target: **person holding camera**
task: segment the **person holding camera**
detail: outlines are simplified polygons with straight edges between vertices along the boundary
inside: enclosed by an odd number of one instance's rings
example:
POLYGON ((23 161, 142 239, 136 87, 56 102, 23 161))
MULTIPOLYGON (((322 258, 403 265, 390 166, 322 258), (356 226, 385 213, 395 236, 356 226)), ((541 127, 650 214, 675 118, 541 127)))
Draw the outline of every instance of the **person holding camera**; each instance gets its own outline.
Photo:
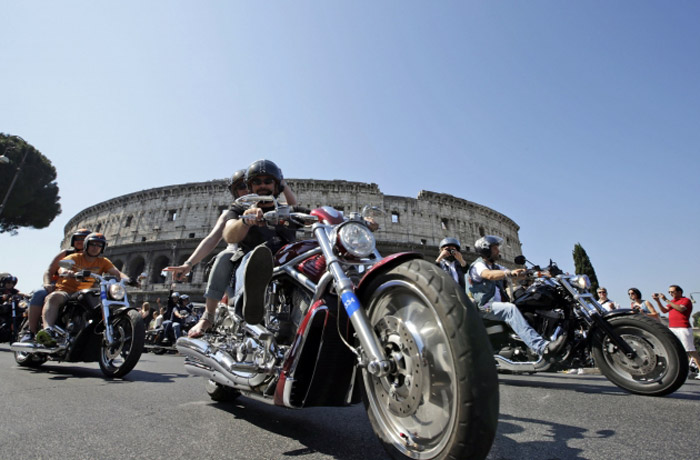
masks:
POLYGON ((437 265, 445 271, 466 291, 465 272, 466 263, 460 251, 462 246, 457 238, 447 237, 442 240, 439 247, 440 252, 435 262, 437 265))
MULTIPOLYGON (((669 329, 676 335, 683 345, 691 361, 694 361, 696 366, 700 367, 700 356, 695 347, 693 339, 693 331, 690 322, 690 318, 692 310, 692 302, 687 298, 683 296, 683 290, 677 285, 671 285, 668 291, 673 299, 667 299, 663 293, 656 293, 652 294, 652 298, 656 301, 661 311, 665 313, 669 313, 669 329)), ((700 381, 700 373, 694 377, 700 381)))

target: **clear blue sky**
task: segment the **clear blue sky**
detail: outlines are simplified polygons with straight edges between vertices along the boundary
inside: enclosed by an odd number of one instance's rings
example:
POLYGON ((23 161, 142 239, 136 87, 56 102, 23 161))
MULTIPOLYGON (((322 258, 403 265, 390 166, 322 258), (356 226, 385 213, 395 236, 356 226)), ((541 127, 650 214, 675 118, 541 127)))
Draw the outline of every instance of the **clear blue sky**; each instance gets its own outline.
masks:
POLYGON ((41 274, 59 247, 64 224, 77 212, 100 201, 151 187, 221 178, 263 156, 280 164, 287 177, 350 180, 377 183, 383 193, 415 197, 421 189, 455 195, 494 208, 518 222, 525 255, 542 264, 553 258, 566 270, 573 271, 572 248, 580 241, 614 300, 627 305, 626 288, 636 285, 646 297, 677 282, 688 292, 700 290, 700 183, 700 2, 596 1, 579 2, 539 1, 403 1, 263 2, 214 1, 120 2, 2 2, 3 25, 0 29, 0 132, 22 136, 51 160, 57 169, 63 212, 47 230, 21 229, 18 236, 0 235, 0 269, 16 273, 25 292, 39 286, 41 274))

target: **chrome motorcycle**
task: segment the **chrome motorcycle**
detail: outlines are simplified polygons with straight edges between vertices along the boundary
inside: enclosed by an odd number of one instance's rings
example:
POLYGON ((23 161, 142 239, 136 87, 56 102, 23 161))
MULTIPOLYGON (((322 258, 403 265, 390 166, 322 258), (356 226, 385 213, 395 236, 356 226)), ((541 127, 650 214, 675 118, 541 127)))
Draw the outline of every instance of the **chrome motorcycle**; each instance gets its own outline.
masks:
POLYGON ((285 245, 275 255, 273 276, 267 288, 265 316, 261 324, 246 324, 237 305, 219 304, 213 328, 201 338, 179 338, 177 348, 184 357, 188 372, 207 378, 206 388, 212 400, 227 401, 242 395, 274 405, 297 409, 314 406, 343 406, 363 401, 373 429, 391 457, 403 459, 483 459, 488 455, 496 430, 498 414, 498 388, 497 375, 484 327, 473 304, 447 274, 415 253, 403 253, 381 258, 375 247, 375 238, 367 226, 366 213, 353 213, 347 218, 329 206, 302 213, 276 203, 273 198, 250 195, 236 201, 248 205, 262 200, 273 201, 275 209, 264 214, 267 223, 309 228, 314 238, 285 245))
MULTIPOLYGON (((619 309, 608 312, 596 301, 590 291, 590 281, 586 275, 571 275, 563 273, 551 260, 549 266, 542 268, 536 265, 526 271, 525 285, 511 289, 513 301, 532 327, 544 338, 554 340, 561 334, 566 335, 566 345, 559 355, 547 360, 531 352, 521 339, 503 322, 484 320, 495 354, 498 370, 522 373, 553 371, 597 366, 603 375, 616 385, 630 392, 642 395, 660 396, 672 393, 684 383, 688 374, 688 361, 683 347, 679 340, 661 323, 629 309, 619 309)), ((526 259, 519 255, 515 260, 516 265, 525 265, 526 259)))
MULTIPOLYGON (((92 362, 97 361, 103 374, 111 378, 119 378, 129 373, 137 363, 142 353, 144 341, 144 325, 140 313, 128 301, 125 281, 83 270, 75 273, 75 278, 82 280, 95 279, 99 284, 98 288, 84 289, 72 294, 70 299, 59 311, 58 319, 54 328, 59 336, 57 347, 48 347, 32 342, 16 342, 11 344, 11 349, 14 353, 16 362, 21 366, 30 367, 38 367, 48 360, 71 362, 92 362)), ((70 269, 74 261, 64 260, 60 262, 62 268, 70 269)), ((29 328, 25 321, 23 328, 29 328)))

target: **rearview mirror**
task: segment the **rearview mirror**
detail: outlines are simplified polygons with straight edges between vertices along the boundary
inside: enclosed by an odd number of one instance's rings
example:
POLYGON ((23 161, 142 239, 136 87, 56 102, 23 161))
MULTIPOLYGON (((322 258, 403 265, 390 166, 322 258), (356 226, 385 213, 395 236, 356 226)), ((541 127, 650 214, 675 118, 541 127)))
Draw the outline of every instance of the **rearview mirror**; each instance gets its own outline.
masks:
POLYGON ((63 259, 58 262, 60 268, 63 268, 67 270, 71 270, 74 266, 75 265, 75 261, 70 259, 63 259))
POLYGON ((514 260, 514 263, 518 265, 524 265, 526 261, 526 260, 525 256, 521 255, 517 256, 516 256, 514 260))

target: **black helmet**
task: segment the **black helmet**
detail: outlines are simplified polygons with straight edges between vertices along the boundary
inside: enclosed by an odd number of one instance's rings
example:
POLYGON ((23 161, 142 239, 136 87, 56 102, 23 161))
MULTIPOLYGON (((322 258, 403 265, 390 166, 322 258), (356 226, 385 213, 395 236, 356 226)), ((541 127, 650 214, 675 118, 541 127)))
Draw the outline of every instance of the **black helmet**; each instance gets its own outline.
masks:
POLYGON ((107 245, 107 241, 105 237, 102 233, 93 232, 87 235, 84 241, 84 246, 83 251, 86 255, 88 247, 91 242, 96 242, 101 244, 102 246, 100 253, 98 255, 102 254, 107 245))
POLYGON ((475 243, 475 249, 478 254, 485 258, 490 258, 491 254, 491 247, 494 245, 500 245, 504 240, 498 236, 488 235, 478 239, 475 243))
POLYGON ((76 238, 81 237, 84 239, 91 233, 91 231, 85 228, 81 228, 81 229, 76 230, 71 237, 71 242, 70 240, 71 247, 75 247, 75 242, 76 238))
POLYGON ((439 247, 441 251, 443 247, 450 245, 456 246, 458 250, 461 250, 461 246, 460 241, 456 238, 450 237, 446 237, 441 241, 439 247))
POLYGON ((246 170, 242 169, 235 172, 230 179, 228 183, 228 188, 234 198, 237 198, 236 191, 241 184, 246 186, 247 190, 247 183, 245 182, 246 170))
POLYGON ((281 170, 273 161, 263 159, 254 162, 247 168, 245 179, 249 190, 252 190, 251 181, 258 176, 266 175, 271 176, 275 179, 276 183, 274 194, 276 198, 282 190, 281 183, 283 179, 283 175, 281 170))
POLYGON ((0 274, 0 286, 5 286, 5 284, 9 283, 16 284, 17 282, 17 278, 9 273, 4 273, 0 274))

